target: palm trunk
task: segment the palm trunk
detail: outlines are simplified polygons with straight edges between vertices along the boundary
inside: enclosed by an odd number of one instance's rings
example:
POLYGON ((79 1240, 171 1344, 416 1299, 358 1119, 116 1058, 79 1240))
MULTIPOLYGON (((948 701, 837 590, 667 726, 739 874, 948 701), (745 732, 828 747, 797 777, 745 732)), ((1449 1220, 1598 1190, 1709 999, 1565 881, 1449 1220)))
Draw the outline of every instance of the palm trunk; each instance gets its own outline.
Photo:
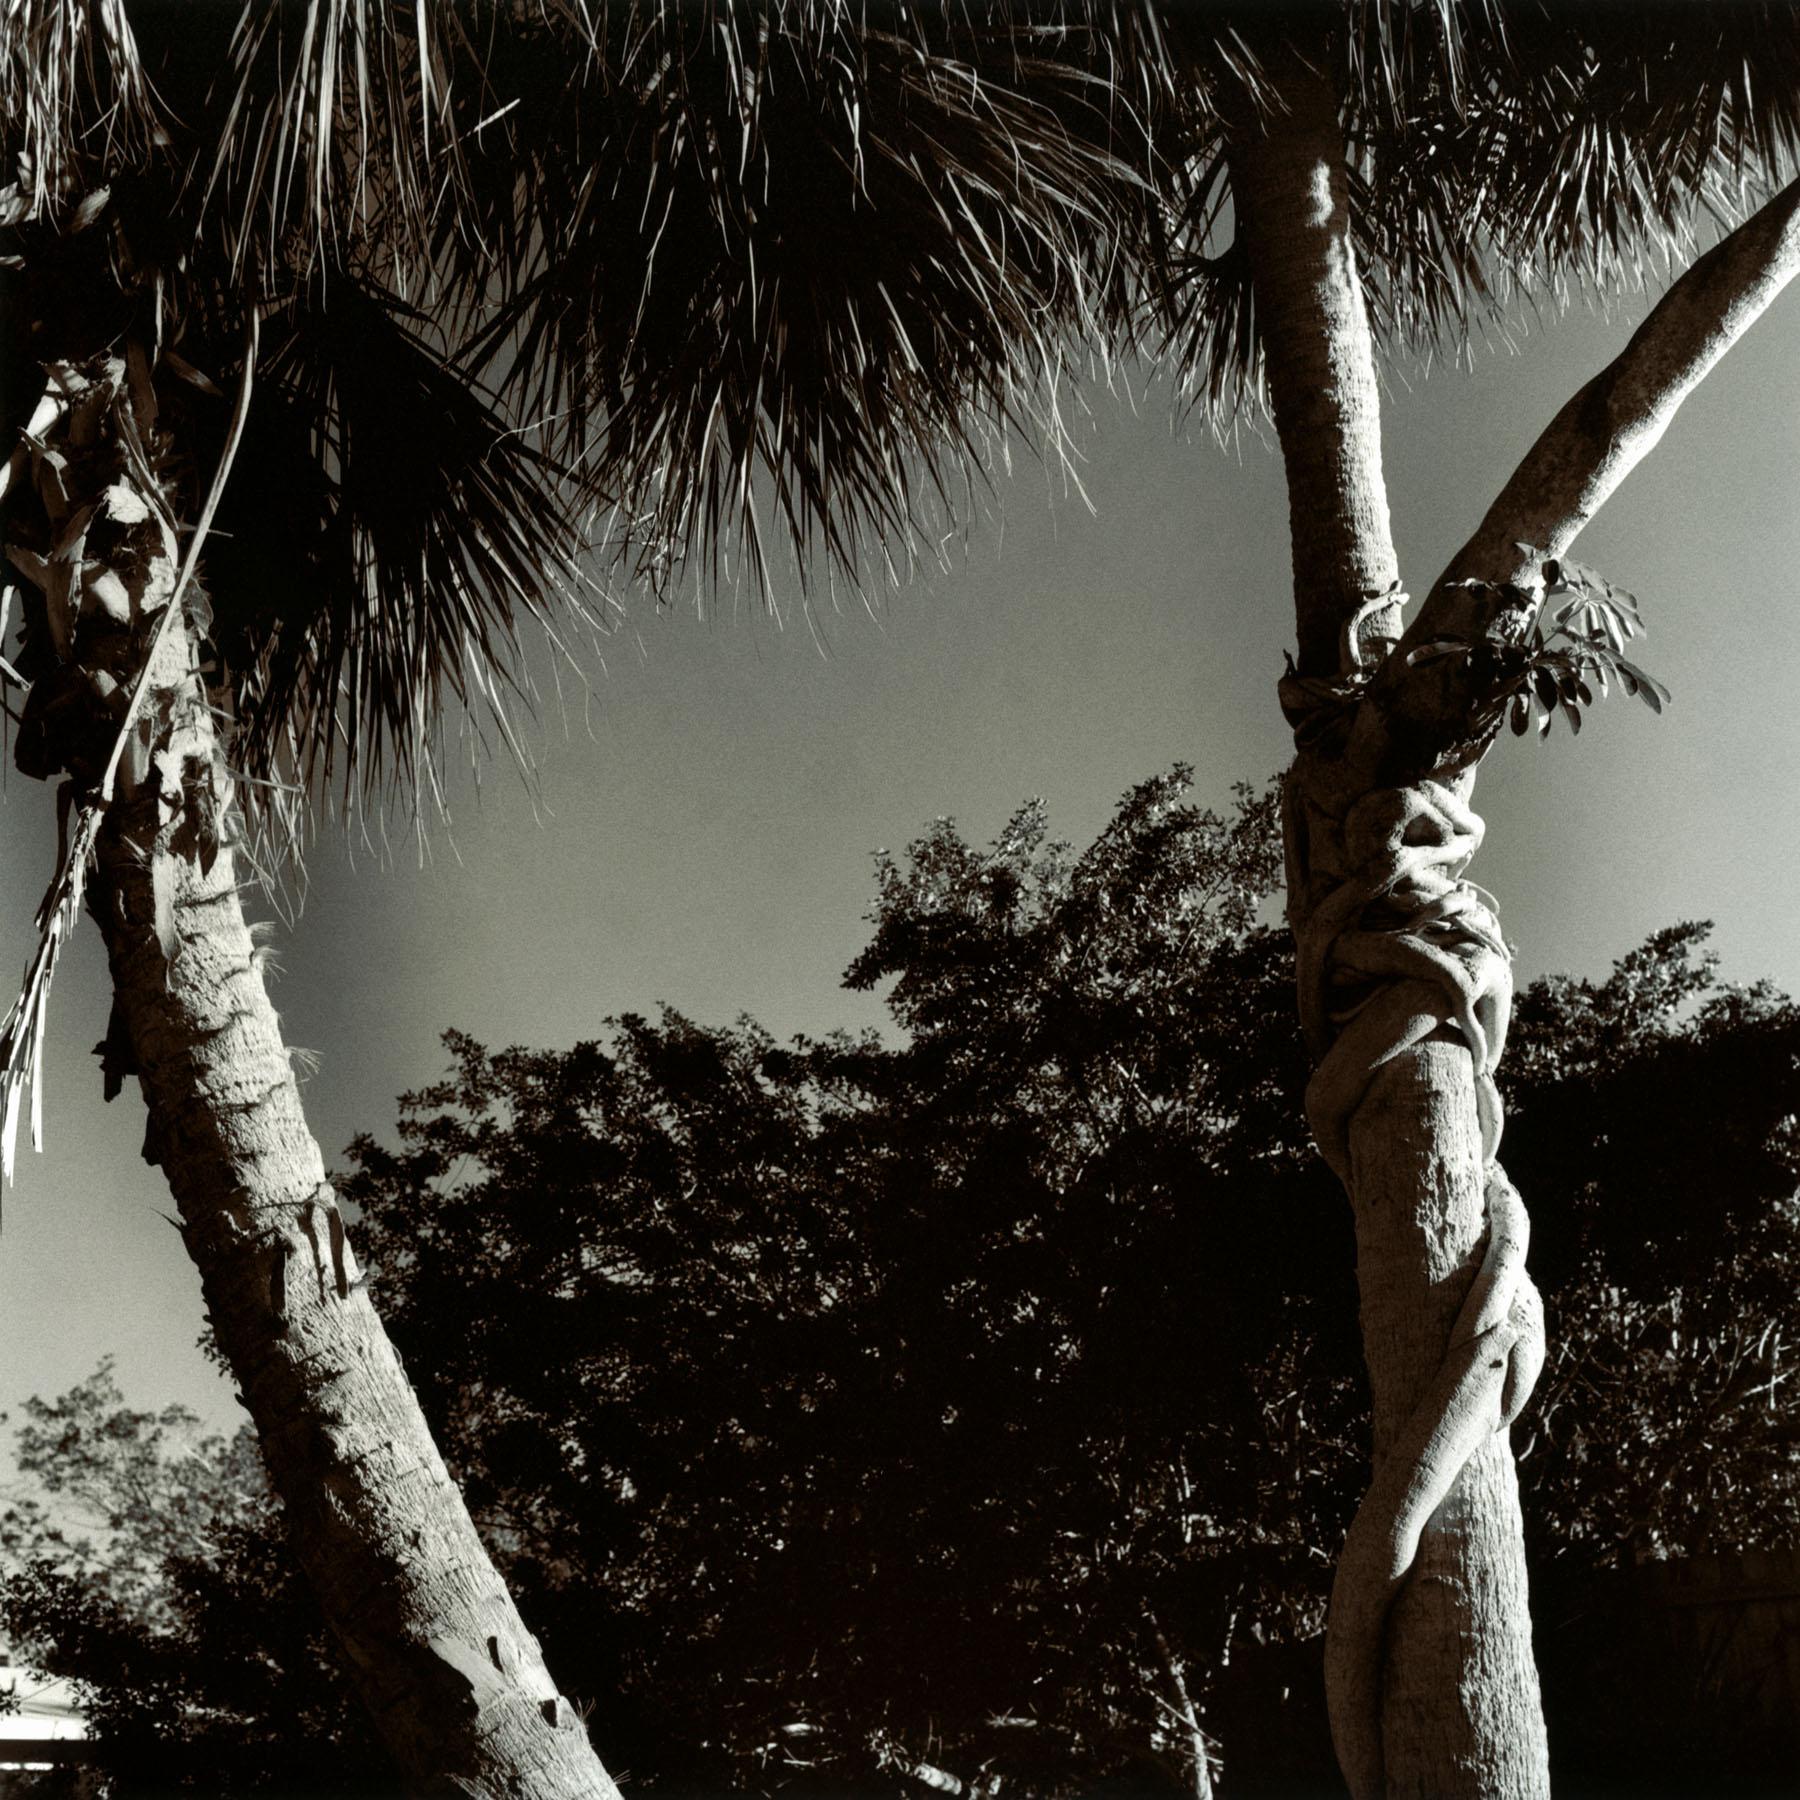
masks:
MULTIPOLYGON (((232 809, 186 619, 155 631, 173 584, 165 534, 162 569, 138 554, 111 571, 132 600, 129 620, 84 609, 69 668, 110 667, 95 691, 118 700, 150 656, 144 715, 155 730, 104 815, 88 903, 106 941, 117 1004, 107 1048, 109 1079, 135 1069, 149 1110, 145 1156, 166 1170, 217 1339, 253 1420, 299 1556, 377 1728, 415 1792, 529 1800, 617 1800, 574 1708, 561 1696, 472 1524, 362 1283, 299 1094, 240 904, 228 834, 232 809)), ((101 706, 98 736, 59 759, 84 773, 77 801, 88 800, 121 708, 101 706)), ((96 466, 98 482, 130 480, 103 427, 100 444, 72 449, 70 462, 96 466)), ((131 405, 117 364, 87 391, 110 389, 115 407, 131 405)))
POLYGON ((1520 1514, 1504 1419, 1518 1398, 1510 1354, 1528 1328, 1503 1295, 1499 1321, 1457 1323, 1474 1288, 1494 1200, 1492 1065, 1477 1024, 1462 1032, 1431 957, 1407 956, 1401 892, 1455 886, 1480 828, 1464 810, 1473 766, 1443 788, 1394 786, 1344 756, 1366 679, 1397 629, 1395 558, 1388 530, 1371 337, 1348 229, 1342 135, 1332 94, 1318 75, 1296 61, 1272 66, 1285 109, 1238 127, 1231 160, 1236 218, 1249 256, 1265 367, 1289 484, 1300 661, 1282 694, 1301 749, 1288 783, 1289 912, 1300 951, 1302 1007, 1321 1067, 1308 1109, 1355 1208, 1364 1343, 1373 1393, 1375 1485, 1352 1534, 1331 1615, 1333 1734, 1356 1800, 1384 1794, 1512 1800, 1548 1794, 1547 1752, 1531 1646, 1520 1514), (1334 986, 1353 937, 1360 960, 1356 986, 1334 986), (1448 1482, 1448 1493, 1426 1492, 1420 1470, 1448 1482), (1426 1513, 1413 1556, 1409 1534, 1426 1513), (1420 1424, 1435 1398, 1438 1423, 1420 1424))
MULTIPOLYGON (((1317 75, 1296 61, 1286 68, 1281 96, 1289 111, 1266 129, 1253 118, 1239 121, 1229 161, 1234 212, 1250 263, 1257 322, 1289 489, 1290 534, 1301 674, 1332 676, 1339 669, 1344 629, 1365 603, 1397 590, 1399 580, 1379 448, 1380 411, 1367 314, 1348 231, 1342 136, 1331 91, 1317 75)), ((1398 605, 1382 624, 1392 627, 1398 605)))

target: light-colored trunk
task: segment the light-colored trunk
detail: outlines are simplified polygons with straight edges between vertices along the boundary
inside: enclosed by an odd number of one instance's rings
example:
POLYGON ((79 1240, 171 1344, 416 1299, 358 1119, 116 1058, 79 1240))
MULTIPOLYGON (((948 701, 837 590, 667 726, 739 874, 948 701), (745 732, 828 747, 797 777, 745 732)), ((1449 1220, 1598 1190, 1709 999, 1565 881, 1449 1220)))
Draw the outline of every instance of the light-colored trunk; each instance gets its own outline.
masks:
MULTIPOLYGON (((1490 1231, 1493 1144, 1481 1121, 1493 1093, 1471 1037, 1450 1023, 1457 1009, 1419 967, 1394 966, 1362 1017, 1395 1021, 1380 1068, 1361 1067, 1314 1109, 1339 1141, 1332 1156, 1354 1204, 1365 1348, 1374 1400, 1375 1510, 1392 1500, 1379 1537, 1418 1500, 1416 1469, 1441 1467, 1451 1437, 1450 1489, 1398 1555, 1386 1544, 1347 1561, 1333 1605, 1333 1731, 1355 1795, 1531 1800, 1548 1793, 1547 1751, 1531 1645, 1521 1521, 1500 1395, 1516 1330, 1504 1319, 1464 1345, 1464 1372, 1446 1379, 1490 1231), (1420 1402, 1440 1393, 1450 1425, 1422 1434, 1420 1402)), ((1466 800, 1473 772, 1451 794, 1390 791, 1342 762, 1364 677, 1397 631, 1395 560, 1388 529, 1371 338, 1348 229, 1342 136, 1333 97, 1320 76, 1296 62, 1271 67, 1285 107, 1238 127, 1231 153, 1234 201, 1250 260, 1266 373, 1289 484, 1300 652, 1298 679, 1282 687, 1302 747, 1288 786, 1289 911, 1300 953, 1302 995, 1316 1056, 1334 1047, 1349 1021, 1329 1003, 1340 938, 1353 933, 1370 959, 1403 962, 1404 918, 1381 914, 1395 892, 1369 880, 1369 850, 1352 818, 1419 817, 1466 800)))
POLYGON ((1191 1771, 1192 1800, 1214 1800, 1210 1748, 1186 1681, 1184 1664, 1174 1650, 1153 1614, 1148 1622, 1174 1698, 1173 1715, 1187 1736, 1191 1771))
POLYGON ((146 1151, 167 1173, 218 1343, 238 1383, 288 1518, 293 1543, 380 1735, 418 1790, 520 1800, 611 1800, 617 1792, 590 1747, 582 1718, 557 1691, 436 1450, 410 1384, 365 1291, 302 1109, 278 1022, 263 985, 226 848, 208 873, 157 845, 159 803, 153 795, 108 822, 91 891, 149 1114, 146 1151), (172 864, 173 926, 180 950, 166 965, 154 924, 157 862, 172 864))
POLYGON ((1366 601, 1377 603, 1361 626, 1366 635, 1397 635, 1398 605, 1378 603, 1399 581, 1379 449, 1379 392, 1369 345, 1369 323, 1349 235, 1343 145, 1333 94, 1316 73, 1295 62, 1282 66, 1282 99, 1288 109, 1267 128, 1248 116, 1237 126, 1229 163, 1234 210, 1249 262, 1267 383, 1288 481, 1291 552, 1301 675, 1330 677, 1338 673, 1344 633, 1366 601))
MULTIPOLYGON (((1416 1562, 1391 1604, 1381 1685, 1382 1758, 1390 1797, 1424 1800, 1453 1795, 1492 1799, 1548 1793, 1547 1751, 1534 1664, 1517 1484, 1507 1436, 1496 1431, 1476 1448, 1420 1538, 1416 1562)), ((1487 1236, 1483 1149, 1469 1049, 1460 1043, 1428 1041, 1377 1071, 1352 1119, 1349 1144, 1355 1212, 1362 1328, 1373 1388, 1373 1448, 1376 1466, 1400 1452, 1409 1420, 1438 1373, 1487 1236)))
MULTIPOLYGON (((107 1047, 108 1074, 138 1073, 149 1117, 144 1154, 167 1173, 218 1343, 254 1422, 299 1555, 355 1685, 413 1792, 504 1800, 618 1800, 575 1709, 559 1694, 434 1445, 412 1389, 364 1288, 300 1096, 240 901, 228 832, 233 813, 187 619, 166 613, 174 575, 166 547, 108 571, 132 603, 109 620, 84 597, 70 662, 103 697, 88 739, 65 743, 49 764, 96 771, 105 763, 122 700, 148 658, 144 744, 120 769, 120 790, 104 811, 87 901, 107 945, 117 1008, 107 1047), (83 659, 100 656, 112 673, 100 680, 83 659)), ((104 410, 132 405, 119 365, 97 372, 69 458, 71 478, 130 483, 111 433, 131 423, 104 410)), ((88 597, 104 592, 97 564, 83 574, 88 597)), ((124 511, 150 517, 156 496, 139 488, 144 504, 124 511)))

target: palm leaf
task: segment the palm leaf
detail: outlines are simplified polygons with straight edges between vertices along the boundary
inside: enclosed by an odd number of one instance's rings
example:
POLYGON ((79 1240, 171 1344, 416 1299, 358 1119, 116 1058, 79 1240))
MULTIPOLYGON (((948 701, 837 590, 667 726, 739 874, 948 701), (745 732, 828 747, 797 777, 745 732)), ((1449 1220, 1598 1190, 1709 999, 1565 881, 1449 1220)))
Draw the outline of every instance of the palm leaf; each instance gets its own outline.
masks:
POLYGON ((302 298, 269 321, 260 402, 246 431, 209 560, 213 629, 238 722, 234 752, 241 770, 260 781, 341 782, 347 799, 358 785, 420 787, 445 701, 486 708, 510 742, 507 699, 525 694, 517 621, 583 610, 585 530, 556 470, 427 339, 425 323, 394 296, 340 272, 320 271, 302 298))
POLYGON ((978 31, 953 9, 883 13, 819 1, 789 6, 603 7, 576 79, 534 80, 533 58, 563 54, 551 33, 492 64, 476 109, 500 113, 471 177, 482 240, 509 245, 501 263, 524 270, 475 343, 525 416, 556 422, 566 454, 619 510, 627 565, 660 582, 696 551, 711 569, 736 550, 766 582, 776 535, 802 554, 816 545, 853 572, 864 535, 903 543, 999 432, 1020 427, 1054 441, 1059 427, 1043 399, 1074 335, 1093 328, 1111 294, 1118 196, 1133 184, 1112 146, 1111 98, 1071 63, 1026 54, 1006 31, 978 31))
POLYGON ((1165 229, 1140 241, 1170 343, 1212 410, 1228 414, 1258 389, 1217 202, 1220 116, 1266 105, 1255 56, 1288 33, 1337 72, 1350 154, 1352 232, 1378 338, 1392 348, 1460 349, 1521 291, 1558 301, 1575 289, 1604 297, 1652 280, 1690 253, 1711 222, 1737 219, 1800 147, 1800 11, 1786 4, 1616 6, 1597 0, 1479 0, 1358 0, 1345 6, 1278 9, 1189 8, 1159 53, 1156 128, 1165 229))
MULTIPOLYGON (((1126 303, 1119 221, 1146 193, 1115 148, 1131 134, 1080 22, 1005 4, 908 8, 822 0, 388 7, 371 0, 249 0, 237 10, 140 2, 130 67, 163 105, 155 130, 81 136, 123 79, 106 59, 82 65, 55 141, 82 164, 68 186, 129 185, 99 248, 73 253, 56 216, 18 238, 34 321, 58 321, 73 359, 139 331, 172 371, 227 388, 246 306, 269 314, 267 371, 208 573, 250 769, 266 774, 417 775, 438 700, 503 692, 514 668, 510 617, 552 605, 573 582, 581 504, 607 508, 623 566, 664 583, 690 558, 712 573, 746 567, 766 583, 779 554, 857 569, 872 537, 895 556, 944 511, 1008 431, 1060 447, 1055 390, 1069 346, 1126 303)), ((6 15, 63 32, 117 11, 115 0, 20 0, 6 15)), ((203 440, 185 478, 196 489, 209 463, 203 440)), ((176 418, 204 406, 184 386, 176 418)))
POLYGON ((408 8, 376 0, 248 0, 235 20, 218 7, 206 53, 197 55, 191 38, 166 57, 172 79, 205 77, 204 89, 186 97, 204 122, 194 136, 185 173, 190 194, 223 230, 235 272, 254 272, 274 292, 310 274, 315 262, 341 261, 362 246, 380 246, 393 264, 417 264, 436 211, 454 201, 462 162, 448 102, 455 83, 455 50, 463 38, 457 8, 423 4, 408 8))

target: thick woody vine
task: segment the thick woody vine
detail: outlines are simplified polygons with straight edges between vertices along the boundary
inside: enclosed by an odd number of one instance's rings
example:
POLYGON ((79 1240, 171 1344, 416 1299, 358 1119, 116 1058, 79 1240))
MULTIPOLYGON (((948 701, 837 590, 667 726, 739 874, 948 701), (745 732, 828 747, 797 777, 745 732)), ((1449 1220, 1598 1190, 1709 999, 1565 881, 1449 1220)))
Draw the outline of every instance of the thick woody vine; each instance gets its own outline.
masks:
POLYGON ((1504 724, 1547 734, 1558 715, 1579 731, 1582 710, 1616 681, 1660 711, 1666 692, 1623 654, 1640 623, 1634 600, 1590 571, 1544 560, 1536 589, 1474 581, 1457 583, 1468 630, 1398 647, 1386 634, 1406 597, 1395 587, 1365 597, 1344 626, 1337 679, 1302 678, 1290 668, 1279 693, 1298 748, 1286 789, 1290 921, 1295 935, 1301 1020, 1316 1067, 1305 1097, 1310 1125, 1324 1159, 1351 1189, 1351 1126, 1380 1068, 1430 1039, 1459 1041, 1471 1057, 1487 1222, 1482 1257, 1433 1378, 1395 1442, 1386 1448, 1350 1530, 1332 1590, 1326 1679, 1334 1740, 1355 1800, 1375 1800, 1384 1792, 1381 1690, 1386 1620, 1415 1560, 1422 1531, 1479 1445, 1509 1425, 1527 1401, 1545 1353, 1541 1302, 1525 1268, 1530 1220, 1498 1159, 1503 1109, 1494 1077, 1504 1048, 1512 995, 1510 960, 1493 897, 1466 876, 1485 829, 1469 804, 1477 764, 1504 724), (1448 734, 1424 729, 1432 718, 1455 721, 1448 734))

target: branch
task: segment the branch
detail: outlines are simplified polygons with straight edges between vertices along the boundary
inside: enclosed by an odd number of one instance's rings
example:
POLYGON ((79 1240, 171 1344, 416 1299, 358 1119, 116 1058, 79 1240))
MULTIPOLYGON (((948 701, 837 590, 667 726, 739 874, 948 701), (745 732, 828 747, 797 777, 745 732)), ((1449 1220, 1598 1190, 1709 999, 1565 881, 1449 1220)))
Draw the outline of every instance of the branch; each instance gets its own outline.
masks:
POLYGON ((1174 1716, 1187 1733, 1193 1764, 1193 1800, 1215 1800, 1208 1741, 1201 1726, 1186 1682, 1182 1663, 1175 1654, 1154 1614, 1147 1611, 1146 1618, 1178 1704, 1172 1708, 1158 1698, 1158 1704, 1174 1716))
POLYGON ((1683 401, 1800 270, 1800 180, 1788 186, 1693 264, 1652 309, 1622 352, 1561 409, 1519 465, 1477 530, 1436 582, 1419 614, 1377 674, 1366 704, 1358 708, 1347 756, 1356 780, 1399 786, 1429 772, 1444 780, 1476 761, 1492 738, 1475 733, 1473 717, 1489 688, 1477 658, 1446 657, 1414 666, 1410 654, 1438 640, 1465 644, 1522 642, 1537 616, 1543 591, 1542 562, 1563 556, 1573 539, 1661 437, 1683 401))
POLYGON ((1789 185, 1692 265, 1654 307, 1619 356, 1563 407, 1523 459, 1473 536, 1448 567, 1425 611, 1437 607, 1445 582, 1473 576, 1492 582, 1535 583, 1541 558, 1560 557, 1634 467, 1659 441, 1680 405, 1800 270, 1800 180, 1789 185), (1517 544, 1531 545, 1539 555, 1524 559, 1517 544))

